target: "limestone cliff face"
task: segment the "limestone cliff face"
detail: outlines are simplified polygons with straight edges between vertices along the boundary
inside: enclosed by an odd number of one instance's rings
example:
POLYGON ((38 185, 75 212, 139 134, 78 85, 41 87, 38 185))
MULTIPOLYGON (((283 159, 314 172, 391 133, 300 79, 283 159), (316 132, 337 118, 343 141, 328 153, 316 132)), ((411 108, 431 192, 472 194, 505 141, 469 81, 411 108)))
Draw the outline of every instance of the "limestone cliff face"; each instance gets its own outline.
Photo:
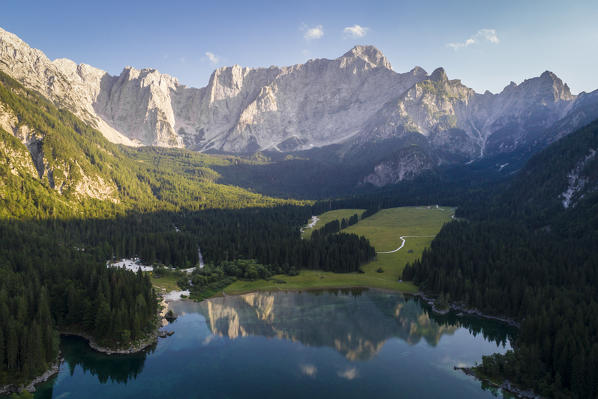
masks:
POLYGON ((368 183, 380 188, 390 183, 396 183, 405 180, 412 179, 423 171, 431 169, 439 162, 430 158, 430 156, 422 152, 406 149, 385 160, 377 164, 371 173, 364 177, 361 183, 368 183))
POLYGON ((174 147, 182 147, 182 140, 174 131, 175 117, 172 105, 172 95, 176 90, 178 83, 176 79, 152 69, 137 70, 131 67, 126 67, 118 78, 104 75, 102 86, 100 91, 93 101, 93 107, 96 113, 109 124, 132 140, 147 145, 174 147))
POLYGON ((183 98, 175 103, 175 113, 178 122, 177 131, 183 136, 188 147, 203 150, 210 149, 231 152, 250 152, 266 149, 284 151, 302 150, 342 142, 361 133, 368 118, 379 110, 387 100, 427 76, 421 68, 404 74, 395 73, 380 51, 370 46, 357 46, 343 56, 333 60, 311 60, 304 64, 280 68, 276 67, 254 69, 237 66, 221 68, 213 72, 207 88, 179 90, 183 98))

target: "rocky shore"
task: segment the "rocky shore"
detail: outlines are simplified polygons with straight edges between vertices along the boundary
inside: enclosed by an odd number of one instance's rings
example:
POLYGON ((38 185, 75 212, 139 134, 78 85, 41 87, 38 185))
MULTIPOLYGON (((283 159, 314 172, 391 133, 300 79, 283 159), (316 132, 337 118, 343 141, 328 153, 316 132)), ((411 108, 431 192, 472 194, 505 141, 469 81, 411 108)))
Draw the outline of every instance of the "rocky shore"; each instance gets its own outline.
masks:
POLYGON ((499 388, 514 395, 519 398, 524 399, 542 399, 542 397, 536 394, 530 390, 525 390, 518 387, 509 381, 507 380, 499 384, 488 379, 482 377, 476 373, 475 367, 459 367, 455 366, 454 369, 456 370, 460 370, 466 374, 474 377, 494 387, 499 388))
POLYGON ((82 337, 88 341, 90 347, 96 351, 110 355, 115 354, 130 354, 142 351, 156 343, 159 337, 163 338, 170 335, 159 330, 170 323, 166 319, 166 315, 168 311, 168 305, 164 298, 160 296, 159 308, 156 325, 153 331, 144 338, 136 341, 126 348, 115 348, 103 346, 98 344, 93 337, 85 333, 73 331, 61 331, 60 335, 69 335, 82 337))
MULTIPOLYGON (((454 302, 448 304, 448 308, 440 310, 437 306, 437 300, 420 292, 412 295, 420 298, 431 306, 433 312, 444 315, 451 311, 460 312, 456 315, 460 316, 466 314, 488 319, 496 320, 518 328, 520 327, 520 323, 510 318, 485 314, 476 309, 466 307, 464 304, 454 302)), ((499 388, 512 394, 519 398, 526 399, 541 399, 542 397, 529 390, 523 390, 507 380, 499 384, 478 375, 475 371, 475 367, 459 367, 455 366, 454 369, 463 371, 466 374, 474 377, 494 387, 499 388)))
MULTIPOLYGON (((165 338, 175 333, 168 331, 163 331, 160 329, 170 323, 166 319, 166 315, 168 311, 168 305, 164 298, 160 296, 159 308, 156 325, 155 329, 143 339, 137 341, 126 348, 118 348, 106 347, 98 344, 92 336, 83 332, 64 330, 59 334, 68 336, 68 335, 81 337, 87 340, 90 347, 96 351, 110 355, 115 354, 130 354, 142 351, 156 343, 159 338, 165 338)), ((35 392, 36 390, 35 386, 47 380, 58 373, 63 360, 60 354, 56 361, 42 374, 31 381, 27 384, 9 384, 4 386, 0 386, 0 395, 7 395, 24 391, 35 392)))
POLYGON ((96 351, 110 355, 115 354, 130 354, 139 352, 153 345, 158 340, 160 325, 150 334, 144 338, 135 342, 126 348, 115 348, 99 345, 92 336, 84 333, 71 331, 61 331, 59 334, 69 336, 77 336, 86 339, 90 347, 96 351))
POLYGON ((61 356, 59 355, 55 362, 51 364, 50 368, 40 375, 34 378, 28 385, 22 384, 11 384, 3 386, 0 386, 0 395, 8 395, 25 391, 31 392, 32 393, 36 391, 36 385, 44 382, 48 380, 59 372, 60 366, 63 360, 61 356))
POLYGON ((485 314, 476 309, 466 307, 464 304, 455 302, 448 304, 448 308, 444 309, 439 309, 437 306, 437 299, 430 297, 420 292, 415 294, 406 294, 408 295, 412 295, 420 298, 432 307, 432 311, 436 313, 444 315, 452 311, 459 312, 459 313, 477 316, 483 318, 495 320, 505 323, 518 328, 520 327, 520 323, 513 319, 507 317, 501 316, 497 316, 485 314))

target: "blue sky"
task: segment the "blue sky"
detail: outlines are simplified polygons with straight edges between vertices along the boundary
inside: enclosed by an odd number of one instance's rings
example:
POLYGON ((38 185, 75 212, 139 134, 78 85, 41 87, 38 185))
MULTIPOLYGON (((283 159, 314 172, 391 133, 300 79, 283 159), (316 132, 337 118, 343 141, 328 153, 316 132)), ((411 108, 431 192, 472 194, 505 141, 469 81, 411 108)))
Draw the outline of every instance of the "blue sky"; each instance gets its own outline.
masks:
POLYGON ((519 84, 525 78, 537 76, 545 70, 551 70, 568 83, 574 93, 598 89, 598 1, 524 1, 373 1, 209 1, 62 1, 2 0, 0 27, 16 34, 31 45, 42 50, 52 59, 63 57, 90 64, 118 75, 124 66, 151 67, 177 77, 181 83, 196 87, 205 86, 214 67, 236 64, 252 67, 301 63, 310 58, 337 58, 356 44, 374 44, 387 56, 395 71, 404 72, 418 65, 430 72, 442 65, 450 78, 459 79, 477 91, 499 91, 512 80, 519 84))

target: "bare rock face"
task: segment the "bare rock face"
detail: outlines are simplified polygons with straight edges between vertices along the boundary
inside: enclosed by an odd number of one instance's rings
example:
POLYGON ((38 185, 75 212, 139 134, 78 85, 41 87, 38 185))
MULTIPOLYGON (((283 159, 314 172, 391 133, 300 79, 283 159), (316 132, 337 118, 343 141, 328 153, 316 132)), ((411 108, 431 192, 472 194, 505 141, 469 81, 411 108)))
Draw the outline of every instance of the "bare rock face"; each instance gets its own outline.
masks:
POLYGON ((425 154, 418 152, 410 151, 406 151, 400 154, 391 159, 381 162, 375 166, 373 172, 362 179, 361 183, 371 184, 377 187, 381 187, 390 184, 398 183, 400 181, 412 179, 424 170, 432 169, 436 164, 425 154))
POLYGON ((174 129, 175 120, 171 95, 178 85, 176 79, 152 69, 137 70, 131 67, 126 67, 119 77, 112 77, 106 74, 103 79, 101 90, 95 98, 93 104, 95 112, 109 124, 117 130, 126 134, 128 138, 146 145, 151 145, 173 147, 182 147, 182 140, 177 135, 174 129))
POLYGON ((334 60, 311 60, 304 64, 281 68, 277 67, 254 69, 237 66, 221 68, 214 72, 206 88, 181 90, 184 100, 175 102, 176 130, 183 136, 188 147, 200 150, 210 149, 231 152, 250 152, 266 149, 284 151, 302 150, 341 142, 358 134, 363 130, 365 121, 398 92, 402 92, 426 75, 422 69, 400 75, 390 69, 390 64, 380 51, 371 46, 358 46, 341 57, 334 60))
POLYGON ((499 94, 486 93, 480 94, 465 86, 458 80, 449 80, 444 70, 440 67, 428 78, 417 83, 394 101, 388 104, 372 119, 363 140, 397 137, 407 132, 417 132, 427 136, 434 146, 453 152, 464 152, 472 158, 513 150, 526 141, 526 136, 529 132, 546 129, 565 116, 577 99, 555 74, 547 71, 539 77, 527 80, 519 85, 512 83, 499 94), (450 144, 459 134, 467 137, 466 141, 458 141, 459 146, 452 148, 450 144))

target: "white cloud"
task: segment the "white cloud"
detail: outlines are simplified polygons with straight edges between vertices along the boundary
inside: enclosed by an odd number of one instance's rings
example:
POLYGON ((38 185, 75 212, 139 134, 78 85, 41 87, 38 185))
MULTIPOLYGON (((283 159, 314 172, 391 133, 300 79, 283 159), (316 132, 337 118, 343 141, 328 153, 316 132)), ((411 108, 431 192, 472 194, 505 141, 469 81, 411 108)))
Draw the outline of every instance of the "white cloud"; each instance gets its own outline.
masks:
POLYGON ((354 367, 352 368, 350 368, 344 371, 340 371, 336 374, 340 377, 348 380, 352 380, 356 378, 358 376, 358 372, 356 368, 354 367))
POLYGON ((500 41, 497 35, 497 34, 496 30, 492 29, 482 29, 478 31, 478 35, 479 35, 490 42, 494 44, 498 44, 500 41))
POLYGON ((447 46, 456 50, 468 47, 475 44, 486 41, 497 45, 500 41, 498 37, 497 33, 495 29, 480 29, 478 32, 463 42, 449 43, 448 42, 447 46))
POLYGON ((349 36, 355 38, 360 38, 365 36, 369 30, 369 28, 360 26, 361 25, 354 25, 349 27, 345 27, 343 31, 346 36, 349 36))
POLYGON ((319 39, 324 35, 323 26, 321 25, 317 25, 317 26, 310 28, 305 27, 305 30, 304 37, 306 40, 319 39))
POLYGON ((220 60, 220 58, 218 56, 211 52, 206 52, 205 55, 212 64, 217 64, 220 60))
POLYGON ((214 335, 209 335, 203 340, 202 345, 206 346, 210 344, 212 341, 216 339, 216 336, 214 335))
POLYGON ((310 377, 315 377, 315 376, 317 373, 317 369, 314 365, 308 364, 304 365, 300 365, 301 372, 306 375, 310 377))

